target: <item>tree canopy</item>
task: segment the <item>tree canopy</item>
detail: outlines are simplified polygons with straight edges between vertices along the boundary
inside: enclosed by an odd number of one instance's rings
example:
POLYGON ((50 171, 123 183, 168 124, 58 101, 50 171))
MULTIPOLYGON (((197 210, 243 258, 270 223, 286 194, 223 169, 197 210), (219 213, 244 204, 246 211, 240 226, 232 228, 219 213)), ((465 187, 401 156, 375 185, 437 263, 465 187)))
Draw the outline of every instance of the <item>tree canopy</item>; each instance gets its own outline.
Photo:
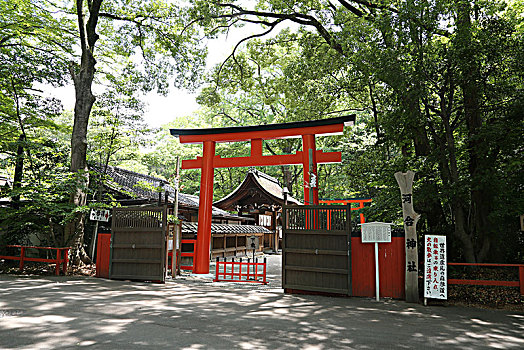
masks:
MULTIPOLYGON (((319 166, 320 198, 373 197, 373 204, 364 210, 370 219, 402 223, 394 172, 412 170, 417 173, 414 192, 415 208, 421 214, 420 233, 448 234, 453 255, 467 261, 523 261, 524 241, 517 222, 524 209, 523 182, 524 32, 523 5, 517 1, 386 0, 380 1, 342 0, 289 1, 283 0, 231 1, 123 1, 104 0, 61 2, 18 0, 0 4, 0 147, 2 168, 13 174, 14 185, 10 196, 15 208, 25 199, 38 203, 30 183, 48 187, 55 197, 42 199, 43 203, 61 203, 61 211, 48 214, 47 231, 63 227, 64 243, 82 247, 84 216, 97 186, 89 182, 88 162, 119 165, 171 179, 174 173, 176 156, 193 158, 201 152, 198 146, 181 146, 168 132, 167 127, 213 127, 266 124, 319 119, 356 113, 358 123, 341 136, 317 139, 318 149, 343 151, 343 164, 319 166), (175 87, 199 88, 200 112, 174 121, 157 131, 143 126, 142 93, 153 90, 166 94, 171 80, 175 87), (205 41, 236 30, 246 32, 225 61, 204 72, 205 41), (69 78, 75 83, 76 103, 73 114, 63 113, 57 100, 42 97, 37 84, 64 85, 69 78), (92 92, 94 83, 102 87, 102 94, 92 92), (61 171, 52 174, 53 161, 61 171)), ((298 198, 302 197, 302 169, 297 165, 262 169, 279 179, 298 198)), ((215 178, 216 200, 232 191, 244 178, 245 169, 218 169, 215 178)), ((292 154, 301 148, 299 140, 274 140, 264 142, 264 154, 292 154)), ((199 171, 188 171, 182 174, 183 190, 193 195, 199 191, 199 171)), ((248 144, 217 144, 217 153, 226 156, 248 155, 248 144)))
MULTIPOLYGON (((398 205, 392 200, 396 191, 392 174, 397 170, 414 169, 418 175, 418 209, 424 216, 424 232, 444 232, 454 235, 456 253, 473 262, 503 254, 507 246, 501 243, 501 225, 517 234, 517 217, 522 210, 521 175, 499 171, 506 164, 521 164, 522 121, 519 111, 522 104, 522 50, 523 44, 521 6, 514 2, 426 1, 340 1, 307 2, 259 1, 254 5, 220 1, 196 2, 194 18, 202 20, 209 33, 247 23, 258 23, 267 30, 252 35, 247 46, 236 47, 229 60, 217 67, 211 75, 211 84, 203 90, 201 101, 207 105, 214 120, 233 121, 254 118, 270 123, 276 120, 315 119, 352 110, 358 111, 362 128, 335 143, 345 148, 345 165, 334 171, 352 182, 348 189, 331 194, 343 196, 357 193, 375 198, 375 213, 398 217, 398 205), (272 31, 284 21, 300 25, 298 29, 283 31, 269 38, 255 39, 272 31)), ((331 191, 336 185, 327 180, 324 186, 331 191)), ((325 179, 339 179, 338 175, 331 174, 325 179)))

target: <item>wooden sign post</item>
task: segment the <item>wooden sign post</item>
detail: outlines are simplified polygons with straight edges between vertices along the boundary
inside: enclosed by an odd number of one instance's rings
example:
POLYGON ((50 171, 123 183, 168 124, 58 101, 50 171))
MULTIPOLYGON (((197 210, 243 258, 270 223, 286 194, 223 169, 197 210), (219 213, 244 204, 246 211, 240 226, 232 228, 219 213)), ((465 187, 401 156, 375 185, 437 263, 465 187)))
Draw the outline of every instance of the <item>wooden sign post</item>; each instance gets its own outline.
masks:
POLYGON ((394 174, 397 182, 400 188, 402 204, 403 216, 405 233, 406 255, 406 270, 405 287, 406 301, 415 303, 419 301, 418 284, 418 255, 417 242, 416 225, 420 217, 413 209, 413 194, 412 196, 413 181, 415 174, 412 170, 406 173, 398 172, 394 174))
POLYGON ((361 239, 362 243, 375 243, 375 279, 376 297, 376 301, 379 301, 380 288, 379 265, 379 250, 378 243, 391 243, 391 224, 389 223, 377 222, 361 223, 362 238, 361 239))

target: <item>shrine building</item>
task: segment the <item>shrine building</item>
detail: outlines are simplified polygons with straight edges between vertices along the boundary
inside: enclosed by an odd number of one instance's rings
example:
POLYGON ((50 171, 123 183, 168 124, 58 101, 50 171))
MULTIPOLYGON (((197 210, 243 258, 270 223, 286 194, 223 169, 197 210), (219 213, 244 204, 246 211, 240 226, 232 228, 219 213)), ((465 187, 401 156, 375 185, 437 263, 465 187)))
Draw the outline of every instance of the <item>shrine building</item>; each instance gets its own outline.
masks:
POLYGON ((279 242, 281 231, 281 209, 284 204, 291 205, 301 205, 299 201, 289 195, 287 189, 282 187, 278 180, 271 176, 255 169, 250 169, 242 183, 232 192, 225 197, 215 202, 213 206, 223 210, 237 213, 239 217, 254 219, 256 225, 264 227, 270 231, 264 234, 263 240, 260 244, 264 250, 270 250, 277 251, 279 248, 279 242))

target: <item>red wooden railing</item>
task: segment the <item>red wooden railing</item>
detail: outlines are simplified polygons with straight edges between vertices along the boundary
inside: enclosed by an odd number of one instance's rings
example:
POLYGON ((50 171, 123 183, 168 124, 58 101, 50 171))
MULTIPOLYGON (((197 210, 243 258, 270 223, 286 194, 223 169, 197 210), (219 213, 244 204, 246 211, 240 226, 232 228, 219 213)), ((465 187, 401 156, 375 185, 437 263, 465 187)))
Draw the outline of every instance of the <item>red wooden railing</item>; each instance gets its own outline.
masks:
POLYGON ((220 257, 216 257, 216 272, 214 282, 243 282, 267 284, 266 276, 267 266, 267 261, 265 257, 263 262, 259 263, 257 258, 254 259, 252 263, 249 258, 245 262, 241 257, 237 262, 233 257, 230 262, 224 257, 224 261, 220 261, 220 257))
MULTIPOLYGON (((193 271, 194 267, 195 257, 195 249, 196 239, 182 239, 181 241, 181 245, 184 244, 193 244, 193 250, 190 252, 180 252, 179 255, 181 257, 191 257, 193 260, 192 265, 182 265, 181 264, 180 269, 185 270, 189 270, 193 271)), ((182 260, 177 260, 180 261, 182 260)))
MULTIPOLYGON (((334 200, 326 199, 319 199, 319 203, 322 204, 347 204, 354 203, 358 204, 358 207, 351 207, 351 210, 359 210, 364 208, 364 203, 368 203, 372 202, 372 198, 354 198, 352 199, 338 199, 334 200)), ((360 218, 360 223, 365 223, 365 219, 364 215, 361 213, 359 214, 360 218)), ((328 214, 329 216, 330 218, 330 214, 328 214)))
POLYGON ((501 286, 520 287, 520 294, 524 296, 524 264, 500 264, 478 263, 448 263, 448 266, 468 266, 491 267, 519 267, 519 281, 510 281, 488 280, 480 280, 458 279, 448 279, 448 284, 471 285, 501 286))
POLYGON ((64 248, 42 247, 31 246, 13 245, 8 245, 5 247, 14 248, 20 248, 20 256, 0 256, 0 259, 18 260, 20 262, 19 267, 20 271, 23 271, 25 261, 39 262, 54 263, 56 264, 55 270, 55 274, 59 275, 60 270, 60 266, 63 262, 62 270, 65 275, 67 271, 68 259, 68 255, 69 247, 64 248), (56 254, 56 258, 44 259, 46 258, 38 258, 26 257, 25 253, 27 249, 34 249, 55 250, 56 254))

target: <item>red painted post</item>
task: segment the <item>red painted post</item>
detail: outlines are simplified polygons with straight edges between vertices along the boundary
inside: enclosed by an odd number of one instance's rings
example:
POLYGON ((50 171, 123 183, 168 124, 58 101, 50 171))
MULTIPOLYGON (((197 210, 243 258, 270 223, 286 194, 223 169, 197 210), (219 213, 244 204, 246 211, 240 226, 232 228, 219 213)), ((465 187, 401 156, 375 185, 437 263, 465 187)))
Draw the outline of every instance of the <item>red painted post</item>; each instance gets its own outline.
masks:
POLYGON ((249 280, 251 275, 250 274, 250 258, 248 258, 247 267, 247 273, 246 280, 249 280))
POLYGON ((520 295, 524 295, 524 266, 519 266, 519 273, 520 291, 520 295))
POLYGON ((263 144, 262 139, 252 139, 251 142, 251 157, 257 157, 259 158, 263 156, 263 144))
POLYGON ((64 254, 63 268, 63 272, 65 276, 67 274, 68 260, 68 254, 69 248, 64 248, 63 250, 65 255, 64 254))
POLYGON ((263 271, 263 283, 266 284, 266 275, 267 269, 266 271, 267 267, 267 260, 268 259, 264 258, 263 271))
POLYGON ((55 249, 56 253, 56 261, 55 259, 56 264, 55 269, 55 275, 59 275, 61 262, 61 249, 57 248, 55 249))
POLYGON ((318 194, 318 188, 317 165, 317 156, 315 138, 315 134, 307 134, 302 136, 303 140, 303 164, 304 186, 304 198, 305 204, 310 205, 319 205, 318 194), (314 175, 314 187, 311 188, 311 179, 312 175, 314 175))
POLYGON ((198 225, 197 240, 195 248, 194 265, 193 272, 197 274, 205 274, 209 273, 210 254, 211 229, 213 192, 213 182, 214 174, 213 159, 215 155, 215 141, 205 141, 203 144, 203 161, 201 175, 198 225))
POLYGON ((22 246, 21 248, 20 259, 19 268, 20 272, 22 272, 24 267, 24 261, 25 251, 25 247, 22 246))
POLYGON ((219 257, 216 257, 216 266, 215 277, 215 281, 218 281, 219 279, 219 257))

